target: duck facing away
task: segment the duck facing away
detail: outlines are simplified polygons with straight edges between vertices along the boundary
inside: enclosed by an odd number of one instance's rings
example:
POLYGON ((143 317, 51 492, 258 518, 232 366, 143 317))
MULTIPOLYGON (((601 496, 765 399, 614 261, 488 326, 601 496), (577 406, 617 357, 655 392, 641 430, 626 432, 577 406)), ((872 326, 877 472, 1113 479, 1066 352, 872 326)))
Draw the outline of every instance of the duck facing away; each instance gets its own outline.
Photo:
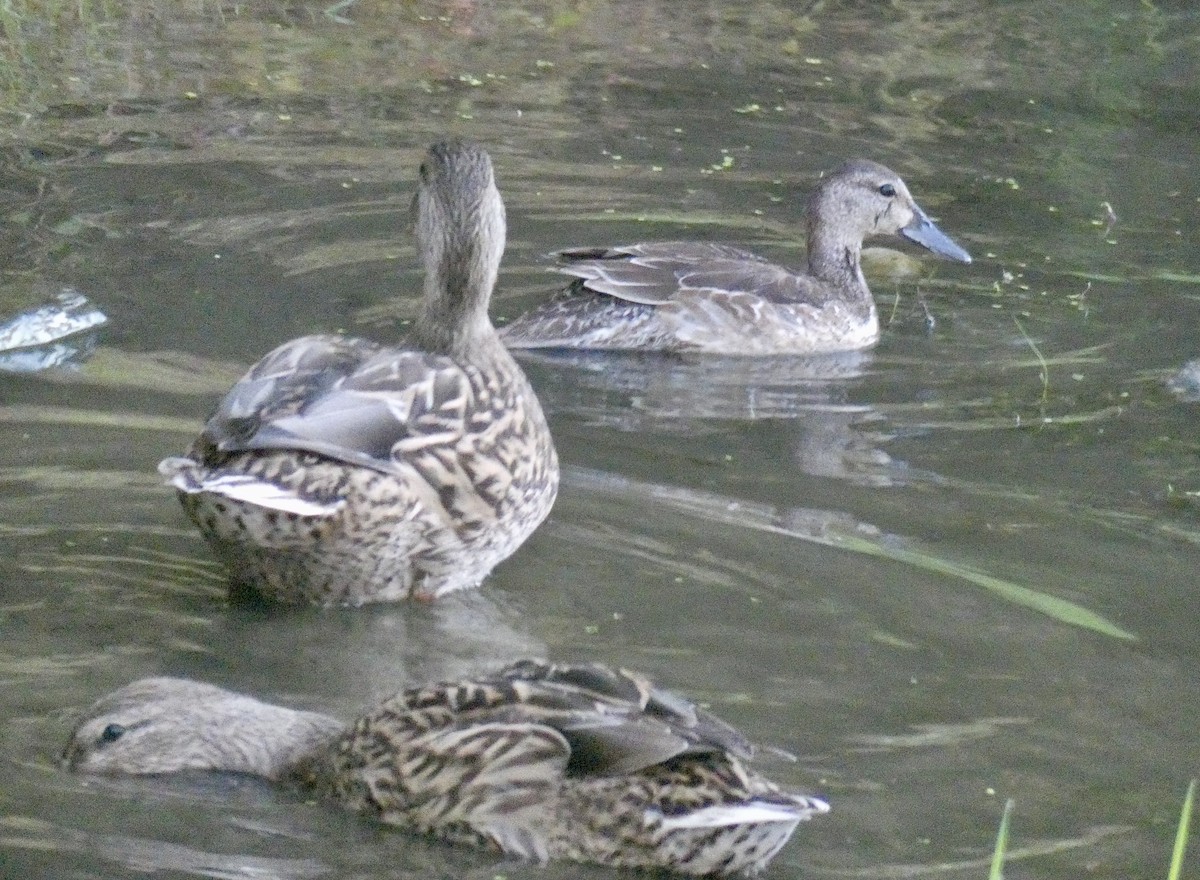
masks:
POLYGON ((560 272, 577 278, 561 295, 521 316, 500 331, 509 348, 565 348, 697 351, 737 355, 801 355, 860 349, 873 345, 881 335, 876 307, 861 270, 860 257, 864 239, 877 235, 900 235, 945 258, 969 264, 970 255, 943 233, 915 202, 902 179, 887 167, 858 159, 825 176, 811 196, 806 211, 808 267, 802 273, 770 263, 754 254, 724 245, 698 242, 645 243, 607 248, 583 248, 560 251, 560 272))
POLYGON ((558 488, 558 462, 545 416, 528 381, 500 341, 486 313, 505 245, 505 213, 488 154, 477 146, 455 141, 433 145, 423 161, 415 203, 417 239, 425 270, 424 304, 405 348, 395 348, 341 335, 307 336, 284 344, 263 358, 230 390, 185 457, 166 458, 158 468, 177 489, 184 508, 229 570, 234 590, 277 600, 350 605, 409 597, 430 598, 477 584, 530 535, 550 511, 558 488))
POLYGON ((267 704, 211 685, 175 678, 143 678, 97 701, 73 733, 63 757, 68 767, 81 773, 156 774, 195 770, 249 773, 292 784, 394 826, 529 859, 567 859, 622 867, 663 868, 695 875, 749 875, 762 869, 787 841, 799 822, 830 809, 823 800, 784 791, 747 767, 752 747, 736 729, 633 672, 598 665, 559 665, 525 659, 491 676, 408 689, 346 726, 326 716, 267 704))

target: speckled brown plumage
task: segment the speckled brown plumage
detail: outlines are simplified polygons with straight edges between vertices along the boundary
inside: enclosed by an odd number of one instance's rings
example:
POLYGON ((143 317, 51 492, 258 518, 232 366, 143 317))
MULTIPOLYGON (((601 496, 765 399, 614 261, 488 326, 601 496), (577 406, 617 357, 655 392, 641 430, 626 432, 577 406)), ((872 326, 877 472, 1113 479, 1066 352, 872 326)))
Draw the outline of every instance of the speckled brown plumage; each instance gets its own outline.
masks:
POLYGON ((438 595, 479 584, 496 564, 514 552, 548 514, 557 492, 558 463, 544 414, 523 373, 500 342, 486 314, 505 240, 504 211, 487 153, 473 145, 451 142, 432 146, 422 166, 417 199, 417 236, 426 271, 424 307, 405 348, 391 348, 360 339, 331 335, 305 337, 284 344, 257 363, 227 395, 186 456, 168 459, 159 467, 177 489, 185 509, 229 571, 234 588, 278 600, 340 605, 438 595))
POLYGON ((663 868, 694 875, 754 874, 771 860, 801 822, 829 809, 822 800, 783 790, 748 767, 751 746, 735 728, 635 673, 594 664, 560 665, 526 659, 485 677, 408 689, 344 727, 325 716, 273 706, 208 685, 177 679, 144 679, 98 701, 77 728, 64 754, 68 766, 85 773, 161 773, 187 769, 232 770, 289 782, 390 825, 535 860, 566 859, 624 867, 663 868))

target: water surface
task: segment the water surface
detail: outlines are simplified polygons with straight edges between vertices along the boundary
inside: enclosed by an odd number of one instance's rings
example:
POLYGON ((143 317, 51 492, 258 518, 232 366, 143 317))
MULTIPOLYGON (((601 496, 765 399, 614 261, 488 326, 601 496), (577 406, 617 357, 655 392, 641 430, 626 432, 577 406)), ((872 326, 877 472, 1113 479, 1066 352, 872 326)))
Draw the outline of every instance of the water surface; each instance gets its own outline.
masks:
POLYGON ((0 377, 0 727, 7 783, 0 790, 0 862, 6 875, 96 877, 610 876, 572 866, 530 867, 399 835, 243 779, 93 780, 66 775, 55 762, 76 713, 100 694, 144 674, 186 675, 344 716, 402 686, 535 654, 631 665, 706 703, 765 745, 764 772, 829 797, 833 814, 801 829, 768 876, 981 876, 1005 798, 1015 798, 1013 876, 1163 876, 1180 797, 1200 754, 1195 597, 1198 545, 1197 411, 1162 383, 1198 350, 1195 14, 1183 5, 993 3, 902 4, 669 3, 507 6, 467 3, 351 4, 337 23, 318 5, 113 4, 86 21, 65 12, 56 32, 10 31, 0 202, 4 313, 34 304, 37 283, 68 284, 86 292, 111 318, 96 355, 81 371, 0 377), (477 592, 433 605, 326 612, 229 607, 221 574, 153 467, 182 449, 238 371, 284 338, 338 328, 389 339, 412 317, 420 284, 407 218, 417 163, 426 143, 450 133, 482 140, 495 158, 511 231, 494 315, 513 316, 556 288, 544 254, 564 245, 691 237, 740 244, 782 262, 802 263, 802 198, 820 172, 856 155, 896 168, 927 210, 977 257, 968 267, 920 258, 915 276, 876 263, 871 279, 886 330, 875 352, 838 358, 757 360, 615 356, 530 357, 526 367, 546 406, 565 468, 561 497, 548 523, 477 592))

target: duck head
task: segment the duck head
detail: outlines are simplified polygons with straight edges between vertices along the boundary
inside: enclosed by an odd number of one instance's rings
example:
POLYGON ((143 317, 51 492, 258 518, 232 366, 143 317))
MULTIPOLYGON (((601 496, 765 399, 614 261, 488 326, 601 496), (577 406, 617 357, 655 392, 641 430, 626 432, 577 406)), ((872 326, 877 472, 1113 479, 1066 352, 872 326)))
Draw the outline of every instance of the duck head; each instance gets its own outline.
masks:
POLYGON ((211 685, 183 679, 161 677, 138 680, 100 699, 90 708, 75 729, 61 757, 66 767, 76 772, 116 775, 164 774, 185 771, 217 771, 253 774, 275 780, 300 756, 338 733, 343 725, 328 716, 275 706, 211 685))
POLYGON ((830 256, 840 257, 845 250, 851 250, 856 261, 863 239, 877 235, 897 234, 944 258, 963 263, 971 263, 970 255, 934 224, 913 198, 903 180, 887 167, 867 160, 855 160, 844 165, 823 179, 809 201, 807 216, 810 263, 824 251, 830 256))
POLYGON ((426 304, 433 306, 437 320, 451 324, 482 316, 485 320, 487 304, 496 281, 506 241, 505 209, 495 182, 492 164, 487 152, 477 145, 465 141, 451 140, 435 144, 429 148, 420 167, 418 189, 414 202, 416 240, 424 263, 426 304))

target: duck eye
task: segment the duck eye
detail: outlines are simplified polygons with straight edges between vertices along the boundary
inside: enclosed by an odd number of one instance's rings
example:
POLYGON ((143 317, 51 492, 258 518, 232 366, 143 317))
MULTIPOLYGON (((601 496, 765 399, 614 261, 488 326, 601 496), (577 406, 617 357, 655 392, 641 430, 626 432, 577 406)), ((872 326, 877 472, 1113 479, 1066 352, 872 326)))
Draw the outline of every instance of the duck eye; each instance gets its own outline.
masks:
POLYGON ((110 723, 105 727, 100 736, 99 741, 102 744, 106 744, 111 743, 117 740, 126 733, 126 728, 120 724, 114 723, 110 723))
POLYGON ((896 188, 890 183, 884 183, 879 188, 879 193, 884 196, 890 198, 896 196, 896 188))

